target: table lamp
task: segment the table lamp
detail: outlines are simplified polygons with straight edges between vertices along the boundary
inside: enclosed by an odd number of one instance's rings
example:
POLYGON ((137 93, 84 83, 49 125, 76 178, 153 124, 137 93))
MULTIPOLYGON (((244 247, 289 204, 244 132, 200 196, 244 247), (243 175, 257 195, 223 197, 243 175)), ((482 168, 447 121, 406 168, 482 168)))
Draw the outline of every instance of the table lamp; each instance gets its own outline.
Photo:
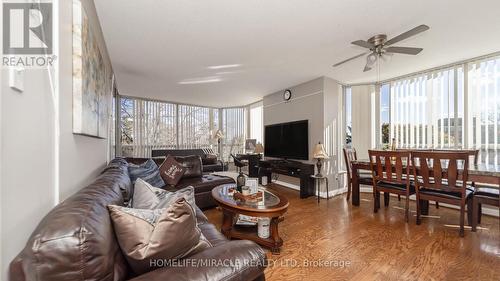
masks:
POLYGON ((322 177, 323 175, 321 174, 322 162, 323 159, 327 159, 329 158, 323 145, 320 141, 319 143, 315 145, 313 152, 313 158, 318 160, 317 161, 316 167, 317 165, 317 172, 316 176, 318 177, 322 177))
POLYGON ((256 144, 255 148, 254 153, 259 154, 264 153, 264 148, 263 146, 260 142, 256 144))

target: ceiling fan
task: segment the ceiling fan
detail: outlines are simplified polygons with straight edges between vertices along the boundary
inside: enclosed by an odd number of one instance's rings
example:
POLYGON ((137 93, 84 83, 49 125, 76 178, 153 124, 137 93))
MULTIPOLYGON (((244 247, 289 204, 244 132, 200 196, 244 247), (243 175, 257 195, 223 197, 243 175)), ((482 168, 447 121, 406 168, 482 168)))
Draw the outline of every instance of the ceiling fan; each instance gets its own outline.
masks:
POLYGON ((362 40, 358 40, 351 43, 352 44, 369 49, 369 51, 363 53, 350 58, 333 65, 335 67, 347 62, 363 56, 368 54, 366 60, 366 64, 363 71, 365 72, 371 70, 376 61, 380 58, 384 59, 384 55, 391 55, 395 53, 411 55, 416 55, 420 53, 423 49, 422 48, 404 47, 390 46, 395 43, 396 43, 420 33, 425 31, 429 29, 429 26, 425 25, 420 25, 389 40, 387 40, 387 35, 383 34, 376 35, 372 37, 366 41, 362 40))

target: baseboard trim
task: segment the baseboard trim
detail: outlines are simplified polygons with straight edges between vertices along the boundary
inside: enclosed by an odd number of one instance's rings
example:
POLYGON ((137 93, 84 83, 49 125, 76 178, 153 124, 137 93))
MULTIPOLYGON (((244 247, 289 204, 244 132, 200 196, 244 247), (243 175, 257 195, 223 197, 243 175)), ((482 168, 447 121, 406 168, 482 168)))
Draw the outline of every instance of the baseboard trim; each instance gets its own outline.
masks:
MULTIPOLYGON (((300 186, 293 184, 292 184, 282 181, 277 180, 273 182, 273 183, 292 189, 299 191, 300 191, 300 186)), ((329 198, 336 197, 334 196, 340 195, 347 192, 347 188, 341 188, 343 189, 339 189, 329 190, 328 195, 329 198)), ((322 198, 326 199, 327 198, 326 194, 327 195, 326 191, 322 191, 319 193, 319 197, 322 198)))
MULTIPOLYGON (((500 215, 500 211, 499 209, 495 209, 488 206, 484 206, 483 208, 482 206, 482 213, 489 216, 495 217, 499 217, 500 215)), ((444 203, 439 203, 440 208, 442 206, 444 207, 458 210, 460 208, 457 206, 444 203)), ((372 187, 360 187, 360 192, 365 193, 373 193, 372 187)), ((416 199, 415 195, 411 195, 413 196, 410 196, 410 200, 415 201, 416 199)), ((397 197, 397 195, 393 194, 390 195, 393 196, 397 197)))

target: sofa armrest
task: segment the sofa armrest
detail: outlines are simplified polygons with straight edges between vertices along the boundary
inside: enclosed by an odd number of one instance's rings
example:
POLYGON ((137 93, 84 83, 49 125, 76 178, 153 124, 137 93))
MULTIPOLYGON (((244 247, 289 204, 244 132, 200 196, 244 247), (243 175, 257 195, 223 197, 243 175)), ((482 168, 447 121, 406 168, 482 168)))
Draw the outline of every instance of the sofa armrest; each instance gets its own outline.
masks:
POLYGON ((201 281, 224 280, 253 280, 262 275, 267 262, 267 258, 262 248, 253 242, 245 240, 236 240, 227 242, 205 250, 195 255, 179 261, 175 264, 157 269, 137 277, 130 281, 157 281, 174 280, 178 281, 185 280, 201 281))

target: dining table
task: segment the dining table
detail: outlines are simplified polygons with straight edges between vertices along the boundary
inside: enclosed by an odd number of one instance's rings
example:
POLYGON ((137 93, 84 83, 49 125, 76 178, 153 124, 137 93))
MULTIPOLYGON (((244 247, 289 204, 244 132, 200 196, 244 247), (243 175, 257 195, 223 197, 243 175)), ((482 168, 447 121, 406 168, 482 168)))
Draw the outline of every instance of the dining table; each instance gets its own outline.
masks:
MULTIPOLYGON (((476 184, 488 184, 495 188, 500 188, 500 165, 487 164, 483 163, 469 163, 468 174, 468 181, 473 182, 476 184)), ((359 176, 360 172, 365 171, 371 171, 370 163, 370 159, 358 159, 351 162, 352 179, 351 183, 352 191, 352 206, 360 206, 360 191, 359 176)), ((425 206, 423 213, 427 213, 427 209, 425 206)))

